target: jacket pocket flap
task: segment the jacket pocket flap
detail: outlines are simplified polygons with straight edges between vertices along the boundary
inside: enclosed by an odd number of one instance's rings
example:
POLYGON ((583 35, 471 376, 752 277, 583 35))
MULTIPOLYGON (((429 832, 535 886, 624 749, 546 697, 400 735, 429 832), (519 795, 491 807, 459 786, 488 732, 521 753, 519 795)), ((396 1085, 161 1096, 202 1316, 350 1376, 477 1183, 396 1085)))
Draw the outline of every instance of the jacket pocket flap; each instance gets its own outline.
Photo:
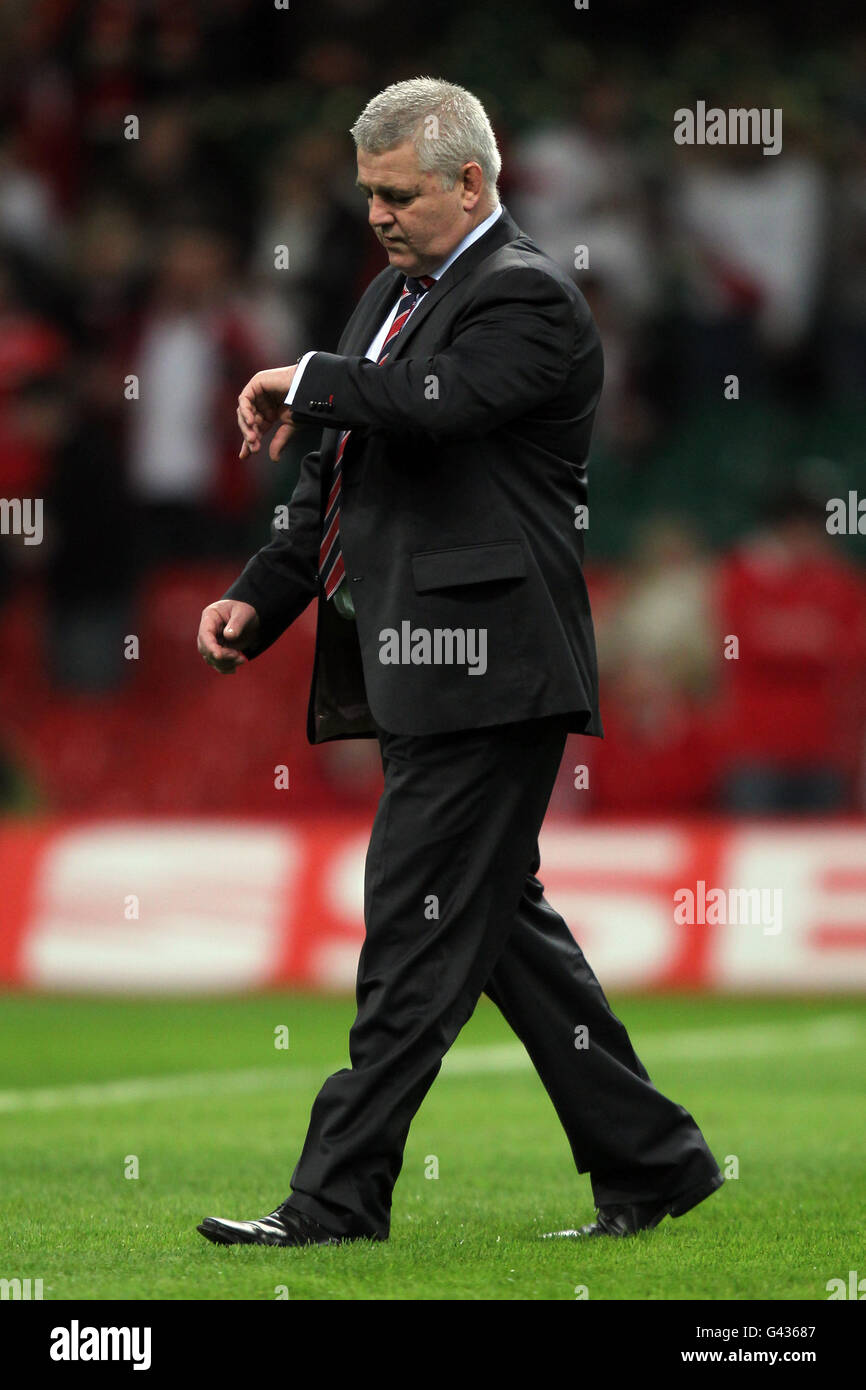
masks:
POLYGON ((522 577, 526 575, 526 557, 520 540, 454 548, 418 553, 412 556, 413 577, 416 591, 421 592, 484 582, 522 577))

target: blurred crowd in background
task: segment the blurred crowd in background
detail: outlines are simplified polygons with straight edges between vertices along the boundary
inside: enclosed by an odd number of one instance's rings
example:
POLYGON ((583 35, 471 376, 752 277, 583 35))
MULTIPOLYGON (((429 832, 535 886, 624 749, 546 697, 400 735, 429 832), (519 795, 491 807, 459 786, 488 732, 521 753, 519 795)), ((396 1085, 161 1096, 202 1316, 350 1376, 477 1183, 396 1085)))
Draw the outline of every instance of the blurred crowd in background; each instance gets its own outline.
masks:
POLYGON ((384 264, 355 181, 350 125, 371 95, 390 82, 425 73, 468 85, 486 104, 503 151, 502 199, 523 229, 571 273, 591 304, 603 338, 607 377, 591 457, 587 574, 598 628, 606 741, 573 740, 554 799, 562 814, 852 813, 866 808, 866 541, 827 533, 827 502, 863 485, 866 432, 866 32, 730 9, 690 20, 624 2, 603 16, 549 3, 519 5, 341 0, 283 8, 253 0, 7 0, 0 17, 0 498, 44 498, 44 541, 0 536, 0 805, 15 809, 108 813, 283 810, 272 769, 290 767, 292 811, 325 811, 372 801, 379 788, 375 744, 342 743, 311 751, 304 734, 315 616, 311 612, 260 662, 227 680, 204 667, 194 648, 199 616, 261 543, 317 434, 301 428, 279 464, 237 462, 236 394, 255 371, 335 344, 360 292, 384 264), (674 112, 701 99, 709 106, 782 108, 784 149, 674 144, 674 112))

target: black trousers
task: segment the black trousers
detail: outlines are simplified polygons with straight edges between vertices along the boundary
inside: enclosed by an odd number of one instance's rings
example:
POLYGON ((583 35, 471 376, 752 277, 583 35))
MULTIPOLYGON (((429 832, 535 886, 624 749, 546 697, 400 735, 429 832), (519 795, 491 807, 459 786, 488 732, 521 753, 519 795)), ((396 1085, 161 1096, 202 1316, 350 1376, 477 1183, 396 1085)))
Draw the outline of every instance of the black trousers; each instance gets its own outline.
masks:
POLYGON ((350 1066, 328 1078, 314 1103, 309 1129, 286 1204, 312 1216, 340 1235, 388 1237, 391 1202, 411 1121, 440 1069, 442 1059, 485 992, 494 1001, 528 1051, 568 1136, 579 1172, 589 1172, 596 1205, 663 1198, 686 1191, 719 1174, 718 1166, 691 1115, 655 1089, 570 930, 545 899, 539 878, 538 836, 565 746, 566 720, 557 718, 419 738, 378 731, 386 784, 375 818, 365 869, 365 936, 357 976, 357 1016, 350 1033, 350 1066), (575 1028, 587 1028, 588 1047, 575 1048, 575 1028))

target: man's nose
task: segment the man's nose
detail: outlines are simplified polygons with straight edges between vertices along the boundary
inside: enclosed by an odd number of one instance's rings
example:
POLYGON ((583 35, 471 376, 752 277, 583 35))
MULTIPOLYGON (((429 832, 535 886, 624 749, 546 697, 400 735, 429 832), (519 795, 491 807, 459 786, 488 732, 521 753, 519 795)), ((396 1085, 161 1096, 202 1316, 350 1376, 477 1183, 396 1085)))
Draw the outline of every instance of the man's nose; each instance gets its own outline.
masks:
POLYGON ((374 197, 371 202, 368 218, 370 224, 373 228, 390 226, 393 222, 393 214, 388 210, 387 205, 381 202, 374 197))

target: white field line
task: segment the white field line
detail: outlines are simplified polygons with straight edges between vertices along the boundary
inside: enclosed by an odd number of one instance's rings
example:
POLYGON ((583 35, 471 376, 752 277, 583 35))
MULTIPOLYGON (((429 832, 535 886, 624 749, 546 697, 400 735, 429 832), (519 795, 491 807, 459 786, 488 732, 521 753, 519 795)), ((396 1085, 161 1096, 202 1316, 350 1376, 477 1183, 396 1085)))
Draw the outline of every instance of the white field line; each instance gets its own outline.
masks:
MULTIPOLYGON (((111 1106, 156 1100, 223 1095, 229 1092, 248 1092, 313 1087, 325 1080, 328 1068, 306 1066, 283 1071, 274 1067, 154 1076, 93 1083, 75 1083, 56 1087, 0 1091, 0 1113, 111 1106)), ((665 1060, 725 1063, 736 1057, 762 1057, 781 1054, 842 1050, 860 1047, 866 1038, 866 1022, 844 1015, 825 1015, 806 1024, 772 1023, 726 1028, 710 1028, 657 1034, 639 1047, 639 1054, 648 1067, 665 1060)), ((477 1047, 457 1047, 443 1060, 443 1077, 470 1077, 488 1074, 508 1074, 532 1069, 521 1043, 509 1043, 477 1047)))
MULTIPOLYGON (((866 1015, 862 1021, 846 1015, 826 1015, 806 1024, 772 1023, 726 1028, 710 1028, 687 1031, 677 1030, 648 1037, 645 1044, 637 1040, 636 1049, 643 1062, 697 1060, 726 1062, 735 1057, 755 1057, 789 1053, 794 1046, 799 1052, 844 1049, 858 1046, 866 1037, 866 1015)), ((529 1068, 531 1064, 521 1045, 509 1043, 490 1047, 457 1049, 448 1055, 443 1064, 443 1074, 462 1075, 516 1071, 529 1068)))

